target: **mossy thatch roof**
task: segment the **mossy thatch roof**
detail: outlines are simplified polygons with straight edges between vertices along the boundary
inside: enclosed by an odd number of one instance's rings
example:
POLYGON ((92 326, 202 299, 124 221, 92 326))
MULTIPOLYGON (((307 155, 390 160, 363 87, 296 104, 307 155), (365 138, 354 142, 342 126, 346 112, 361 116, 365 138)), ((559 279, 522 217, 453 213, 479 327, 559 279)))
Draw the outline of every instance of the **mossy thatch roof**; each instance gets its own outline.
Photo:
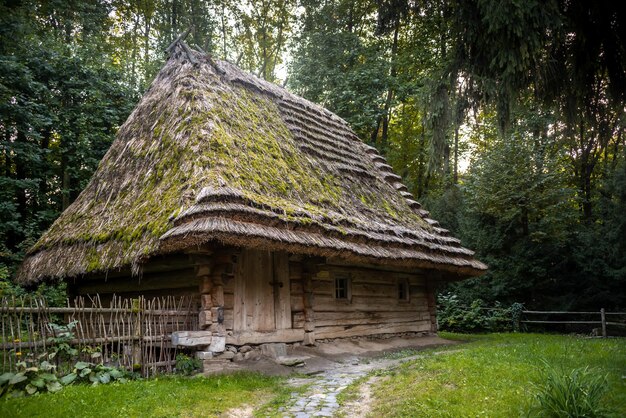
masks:
POLYGON ((377 151, 359 140, 344 120, 319 106, 242 71, 227 62, 214 61, 208 56, 179 44, 122 128, 86 188, 29 252, 17 276, 23 284, 50 277, 69 277, 132 266, 135 273, 151 256, 193 248, 208 242, 245 247, 280 249, 296 253, 345 258, 359 262, 442 269, 464 276, 481 274, 487 267, 473 258, 473 252, 460 246, 459 240, 448 235, 411 196, 377 151))

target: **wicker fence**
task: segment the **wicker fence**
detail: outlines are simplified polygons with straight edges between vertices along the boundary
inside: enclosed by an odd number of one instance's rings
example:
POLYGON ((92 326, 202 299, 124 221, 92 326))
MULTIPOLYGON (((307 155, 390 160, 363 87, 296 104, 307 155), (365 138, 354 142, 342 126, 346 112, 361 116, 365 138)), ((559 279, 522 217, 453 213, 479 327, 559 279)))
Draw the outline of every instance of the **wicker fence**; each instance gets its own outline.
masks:
MULTIPOLYGON (((14 371, 19 361, 33 362, 56 351, 74 351, 71 361, 79 360, 97 362, 139 372, 146 377, 161 372, 171 372, 175 364, 177 348, 171 345, 171 333, 176 331, 198 330, 198 318, 197 301, 189 297, 175 298, 171 297, 148 299, 142 297, 135 299, 125 299, 116 297, 104 305, 98 295, 90 297, 79 297, 65 307, 49 307, 41 297, 0 298, 0 317, 1 337, 0 344, 3 371, 14 371)), ((54 358, 60 368, 64 359, 62 352, 54 358)))

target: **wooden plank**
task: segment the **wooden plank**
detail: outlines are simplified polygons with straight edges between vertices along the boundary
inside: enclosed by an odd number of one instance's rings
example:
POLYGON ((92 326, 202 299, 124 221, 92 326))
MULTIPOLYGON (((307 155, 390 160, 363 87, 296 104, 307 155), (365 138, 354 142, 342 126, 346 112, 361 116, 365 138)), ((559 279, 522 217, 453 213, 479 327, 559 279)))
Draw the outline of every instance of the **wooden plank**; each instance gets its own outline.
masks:
MULTIPOLYGON (((186 254, 177 253, 160 256, 151 257, 149 261, 141 265, 141 270, 144 275, 151 273, 160 273, 174 271, 194 267, 194 261, 186 254)), ((106 279, 127 278, 130 278, 136 279, 129 268, 125 268, 118 270, 114 269, 106 272, 99 272, 91 274, 87 274, 84 278, 85 281, 97 280, 98 281, 106 279)))
POLYGON ((291 295, 290 300, 291 308, 292 312, 296 312, 305 310, 304 309, 304 304, 303 295, 291 295))
POLYGON ((290 282, 291 295, 303 294, 303 288, 300 277, 297 279, 291 279, 290 282))
POLYGON ((599 321, 542 321, 526 320, 522 320, 524 321, 520 321, 520 323, 525 323, 544 324, 600 324, 603 322, 599 321))
POLYGON ((291 303, 290 290, 289 267, 288 254, 283 252, 275 252, 273 255, 273 279, 275 283, 281 283, 281 285, 275 285, 273 289, 274 291, 274 299, 275 329, 288 329, 292 327, 291 318, 291 303))
POLYGON ((195 275, 193 268, 189 268, 182 270, 178 270, 167 273, 161 273, 145 275, 140 279, 129 277, 106 280, 93 280, 77 283, 75 289, 76 293, 80 295, 102 293, 114 293, 137 292, 152 290, 184 288, 194 286, 198 286, 199 280, 195 275))
POLYGON ((350 326, 340 326, 316 327, 315 334, 317 339, 332 338, 341 338, 359 336, 394 333, 411 332, 426 332, 430 331, 430 321, 418 321, 413 323, 391 324, 364 325, 350 326))
POLYGON ((197 302, 199 303, 198 285, 192 287, 178 288, 169 288, 141 291, 110 293, 98 293, 103 304, 107 304, 110 302, 114 295, 117 297, 133 299, 143 296, 147 299, 162 297, 165 295, 177 297, 184 296, 198 297, 197 302))
POLYGON ((596 315, 600 314, 600 311, 590 312, 578 312, 558 311, 522 311, 522 314, 587 314, 596 315))
POLYGON ((248 330, 261 331, 272 331, 276 329, 274 305, 274 289, 271 283, 273 282, 273 259, 271 251, 256 251, 258 262, 258 274, 254 279, 254 293, 247 293, 248 300, 254 300, 255 306, 254 315, 252 318, 248 313, 248 318, 249 324, 253 324, 248 330))
POLYGON ((224 308, 227 309, 233 309, 234 305, 234 294, 232 293, 224 293, 224 308))
MULTIPOLYGON (((315 326, 357 325, 372 324, 416 322, 422 320, 430 320, 429 312, 412 312, 408 311, 398 312, 370 312, 315 312, 315 326)), ((303 327, 305 319, 303 313, 298 313, 294 315, 294 327, 303 327)))
POLYGON ((225 329, 229 330, 233 330, 234 326, 234 311, 231 307, 231 309, 224 309, 224 325, 225 329))
POLYGON ((427 300, 422 297, 412 297, 409 302, 404 301, 400 301, 395 298, 374 298, 359 296, 353 296, 351 303, 344 301, 339 301, 327 296, 317 295, 316 294, 314 308, 316 312, 321 311, 339 311, 343 312, 358 311, 415 311, 419 309, 424 309, 427 305, 427 300))
POLYGON ((384 265, 357 264, 342 259, 334 258, 328 258, 326 265, 337 269, 356 270, 356 269, 370 271, 379 271, 393 273, 425 275, 427 275, 429 271, 415 268, 397 267, 384 265))
POLYGON ((252 269, 248 265, 252 263, 248 259, 249 255, 248 251, 243 250, 239 257, 239 263, 234 282, 233 291, 233 317, 234 319, 233 330, 238 331, 244 331, 246 328, 246 316, 245 293, 245 279, 250 273, 248 270, 252 269))
POLYGON ((262 332, 248 331, 234 332, 232 336, 226 336, 226 344, 238 345, 251 344, 274 343, 289 343, 302 341, 304 337, 304 329, 285 329, 283 330, 278 330, 270 332, 262 332))
POLYGON ((233 330, 238 331, 271 331, 275 329, 274 299, 274 292, 271 283, 273 279, 273 264, 272 255, 269 251, 245 249, 240 255, 239 264, 234 283, 234 313, 233 330))

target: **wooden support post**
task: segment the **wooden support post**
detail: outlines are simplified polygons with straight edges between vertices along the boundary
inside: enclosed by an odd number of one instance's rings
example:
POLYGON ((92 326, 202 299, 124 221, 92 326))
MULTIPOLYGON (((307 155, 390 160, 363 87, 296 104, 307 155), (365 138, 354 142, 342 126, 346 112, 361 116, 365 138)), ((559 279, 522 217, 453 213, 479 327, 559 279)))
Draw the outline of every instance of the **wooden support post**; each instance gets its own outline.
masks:
POLYGON ((199 315, 199 327, 202 329, 209 329, 212 323, 212 317, 211 313, 212 303, 211 293, 213 289, 213 286, 211 278, 212 265, 212 261, 211 257, 200 255, 194 255, 193 259, 196 266, 196 275, 199 280, 199 289, 201 305, 199 315))
POLYGON ((132 308, 134 315, 134 319, 133 323, 134 331, 133 335, 134 339, 132 343, 132 353, 131 351, 133 370, 139 365, 141 366, 142 375, 146 375, 146 370, 142 360, 143 342, 143 329, 142 313, 145 308, 145 301, 143 297, 141 297, 132 300, 132 308))
POLYGON ((602 335, 605 339, 607 336, 606 321, 605 310, 603 307, 600 312, 601 316, 602 335))
POLYGON ((436 288, 434 280, 431 276, 426 279, 426 286, 428 310, 430 317, 431 326, 430 327, 430 332, 435 333, 438 331, 437 317, 436 312, 436 288))
POLYGON ((312 278, 314 269, 309 266, 303 266, 301 276, 303 292, 304 320, 304 328, 305 334, 303 344, 308 345, 315 345, 315 323, 314 300, 314 296, 312 278))
POLYGON ((213 255, 213 268, 210 276, 211 286, 210 296, 211 304, 211 320, 210 329, 215 336, 224 337, 226 333, 224 321, 224 306, 225 302, 224 293, 224 281, 232 279, 234 276, 238 259, 238 255, 235 250, 231 250, 225 249, 213 255))

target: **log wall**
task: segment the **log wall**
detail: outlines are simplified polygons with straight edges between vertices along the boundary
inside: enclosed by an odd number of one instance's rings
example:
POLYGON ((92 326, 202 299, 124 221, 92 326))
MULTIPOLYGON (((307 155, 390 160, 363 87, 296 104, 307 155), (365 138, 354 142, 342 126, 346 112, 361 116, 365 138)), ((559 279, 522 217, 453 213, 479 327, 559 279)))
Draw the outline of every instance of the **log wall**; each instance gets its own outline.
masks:
POLYGON ((303 263, 292 263, 290 267, 291 281, 293 328, 302 328, 307 332, 314 332, 314 339, 336 338, 391 333, 414 332, 431 332, 434 321, 434 306, 428 303, 432 297, 429 291, 429 285, 425 274, 411 274, 399 271, 390 271, 364 266, 353 266, 326 264, 318 264, 308 280, 301 272, 303 263), (350 284, 350 299, 344 300, 335 298, 335 280, 337 276, 349 278, 350 284), (398 281, 407 282, 409 293, 408 300, 398 300, 398 281))
MULTIPOLYGON (((392 333, 436 331, 436 317, 433 287, 436 278, 429 276, 426 272, 408 273, 399 269, 360 265, 354 266, 339 261, 297 256, 287 258, 285 253, 284 263, 278 263, 280 274, 273 273, 285 285, 278 288, 285 300, 286 311, 292 315, 280 323, 291 323, 291 327, 277 328, 273 340, 303 341, 307 345, 318 339, 337 338, 392 333), (335 299, 335 280, 336 276, 347 277, 350 283, 349 300, 335 299), (407 282, 409 295, 408 300, 400 300, 398 296, 398 281, 407 282)), ((141 278, 130 278, 122 273, 112 277, 80 281, 70 287, 74 295, 99 293, 105 302, 115 294, 124 297, 146 297, 191 295, 197 297, 200 308, 200 326, 238 341, 236 337, 247 330, 236 330, 234 316, 237 271, 242 268, 241 250, 225 249, 209 254, 192 256, 172 262, 157 264, 148 263, 148 268, 141 278), (163 265, 167 266, 167 271, 161 271, 163 265)), ((240 339, 247 342, 262 339, 262 335, 240 339)), ((262 283, 269 286, 269 279, 262 283)))

